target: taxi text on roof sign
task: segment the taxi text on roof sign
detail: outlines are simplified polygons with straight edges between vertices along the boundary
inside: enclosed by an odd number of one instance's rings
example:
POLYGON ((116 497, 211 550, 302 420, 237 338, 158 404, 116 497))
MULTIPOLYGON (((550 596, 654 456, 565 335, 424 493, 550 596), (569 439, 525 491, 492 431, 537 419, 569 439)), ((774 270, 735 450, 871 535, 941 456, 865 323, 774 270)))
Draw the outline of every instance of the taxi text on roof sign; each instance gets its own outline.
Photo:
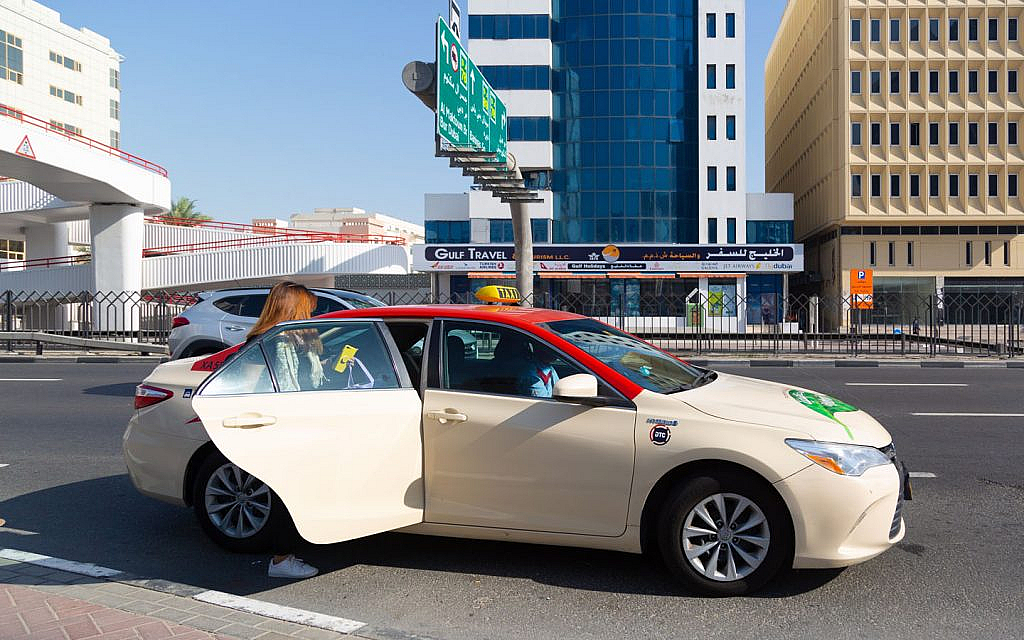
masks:
POLYGON ((483 302, 509 303, 514 304, 521 302, 521 296, 518 290, 514 287, 494 285, 489 285, 478 290, 476 294, 477 299, 483 302))

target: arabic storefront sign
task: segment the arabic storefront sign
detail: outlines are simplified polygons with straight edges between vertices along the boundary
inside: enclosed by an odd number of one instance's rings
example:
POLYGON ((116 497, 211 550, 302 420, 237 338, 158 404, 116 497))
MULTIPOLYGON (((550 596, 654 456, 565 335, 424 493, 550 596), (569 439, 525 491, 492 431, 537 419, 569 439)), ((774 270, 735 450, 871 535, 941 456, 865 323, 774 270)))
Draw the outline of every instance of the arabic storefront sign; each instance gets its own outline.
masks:
MULTIPOLYGON (((596 272, 635 271, 660 272, 798 272, 803 270, 803 245, 618 245, 535 245, 534 250, 535 270, 541 272, 596 272)), ((414 245, 413 250, 413 268, 422 271, 512 271, 516 268, 513 245, 414 245)))

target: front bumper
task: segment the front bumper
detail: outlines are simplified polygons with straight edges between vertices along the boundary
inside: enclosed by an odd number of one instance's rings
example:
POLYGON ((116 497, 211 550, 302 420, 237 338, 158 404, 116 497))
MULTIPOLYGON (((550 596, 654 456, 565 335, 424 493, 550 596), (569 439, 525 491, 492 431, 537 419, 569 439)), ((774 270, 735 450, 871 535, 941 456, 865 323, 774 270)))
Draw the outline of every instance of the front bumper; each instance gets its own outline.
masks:
POLYGON ((826 568, 850 566, 877 556, 901 540, 906 533, 902 515, 902 467, 894 463, 869 469, 860 477, 842 476, 813 464, 774 485, 787 503, 793 520, 795 537, 794 568, 826 568))

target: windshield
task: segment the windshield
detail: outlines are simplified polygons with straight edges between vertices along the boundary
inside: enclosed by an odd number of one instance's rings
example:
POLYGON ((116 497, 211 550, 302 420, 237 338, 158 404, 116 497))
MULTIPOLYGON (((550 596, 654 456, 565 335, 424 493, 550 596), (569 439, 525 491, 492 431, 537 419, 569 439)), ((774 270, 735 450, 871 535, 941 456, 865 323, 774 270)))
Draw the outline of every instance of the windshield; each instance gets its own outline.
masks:
POLYGON ((700 380, 704 371, 666 354, 647 343, 612 327, 591 319, 559 321, 545 324, 547 328, 644 388, 659 393, 674 393, 691 387, 700 380))

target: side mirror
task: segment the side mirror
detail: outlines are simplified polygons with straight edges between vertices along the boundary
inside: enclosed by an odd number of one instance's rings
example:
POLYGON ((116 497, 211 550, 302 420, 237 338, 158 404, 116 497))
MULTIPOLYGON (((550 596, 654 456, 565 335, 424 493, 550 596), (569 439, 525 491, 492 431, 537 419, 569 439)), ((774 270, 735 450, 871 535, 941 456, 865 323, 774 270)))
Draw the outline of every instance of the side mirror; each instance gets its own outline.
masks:
POLYGON ((555 399, 579 402, 585 400, 592 400, 598 397, 598 380, 593 374, 575 374, 560 379, 555 383, 552 394, 555 399))

